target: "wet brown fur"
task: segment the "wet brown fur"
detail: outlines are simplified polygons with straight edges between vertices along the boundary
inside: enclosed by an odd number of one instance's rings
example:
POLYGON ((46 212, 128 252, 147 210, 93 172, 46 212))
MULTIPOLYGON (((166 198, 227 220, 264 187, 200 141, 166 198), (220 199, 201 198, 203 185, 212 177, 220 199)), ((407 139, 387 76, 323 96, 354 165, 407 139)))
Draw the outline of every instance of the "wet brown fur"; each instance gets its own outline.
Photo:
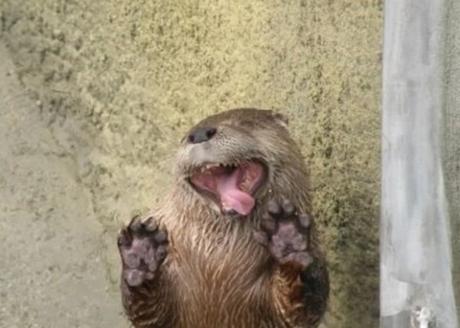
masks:
MULTIPOLYGON (((178 154, 176 183, 172 192, 153 214, 159 223, 168 231, 170 243, 168 255, 154 281, 136 290, 123 286, 124 303, 128 315, 136 327, 224 328, 229 327, 316 327, 325 310, 328 290, 305 297, 305 287, 298 268, 280 266, 273 261, 268 251, 254 240, 252 231, 259 226, 259 222, 268 200, 288 197, 300 212, 311 213, 308 176, 300 151, 289 136, 284 118, 270 111, 250 109, 237 109, 212 116, 199 123, 198 126, 214 126, 218 131, 215 148, 205 150, 211 154, 193 153, 185 139, 178 154), (207 160, 207 156, 217 162, 225 161, 229 162, 253 158, 263 159, 269 170, 267 182, 256 195, 257 203, 251 215, 245 218, 235 219, 223 215, 216 211, 213 204, 194 190, 185 179, 192 169, 207 160)), ((310 232, 310 242, 309 251, 315 260, 316 270, 313 274, 320 280, 321 288, 328 288, 327 273, 313 223, 310 232)))

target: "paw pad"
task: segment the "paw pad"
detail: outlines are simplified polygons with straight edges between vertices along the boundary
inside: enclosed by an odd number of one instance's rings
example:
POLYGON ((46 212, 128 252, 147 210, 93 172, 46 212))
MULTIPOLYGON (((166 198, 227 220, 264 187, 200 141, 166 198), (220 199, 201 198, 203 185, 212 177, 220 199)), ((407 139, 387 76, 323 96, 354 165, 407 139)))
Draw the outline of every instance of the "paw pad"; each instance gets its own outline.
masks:
POLYGON ((168 238, 166 231, 160 229, 152 216, 143 221, 138 217, 134 217, 125 229, 121 231, 118 237, 118 246, 122 261, 123 270, 122 277, 130 287, 140 286, 144 281, 153 279, 158 268, 167 256, 168 238))
POLYGON ((289 264, 305 268, 312 262, 312 258, 308 251, 309 243, 308 235, 311 222, 310 217, 306 214, 298 214, 294 205, 288 199, 283 199, 281 202, 271 201, 267 204, 267 210, 263 217, 260 225, 261 229, 254 232, 254 239, 267 248, 275 260, 282 264, 289 264))

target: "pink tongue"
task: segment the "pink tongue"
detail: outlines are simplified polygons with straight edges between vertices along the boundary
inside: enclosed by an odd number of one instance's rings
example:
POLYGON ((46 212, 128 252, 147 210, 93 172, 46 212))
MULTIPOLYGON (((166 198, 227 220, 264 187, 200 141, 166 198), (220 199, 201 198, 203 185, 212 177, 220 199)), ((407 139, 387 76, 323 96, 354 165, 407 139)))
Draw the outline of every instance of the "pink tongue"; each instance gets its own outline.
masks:
POLYGON ((240 190, 237 186, 238 181, 240 173, 242 172, 238 169, 229 176, 227 175, 223 175, 217 178, 217 190, 220 195, 222 206, 225 211, 234 210, 242 215, 246 215, 250 213, 255 204, 254 198, 249 194, 240 190))

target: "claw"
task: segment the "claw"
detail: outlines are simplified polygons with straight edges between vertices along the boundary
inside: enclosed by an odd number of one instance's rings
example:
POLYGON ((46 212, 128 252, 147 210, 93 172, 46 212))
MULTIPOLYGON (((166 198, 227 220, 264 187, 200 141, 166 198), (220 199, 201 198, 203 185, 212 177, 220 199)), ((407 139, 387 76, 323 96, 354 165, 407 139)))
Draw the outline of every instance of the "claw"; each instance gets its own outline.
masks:
POLYGON ((131 221, 131 222, 129 225, 129 229, 133 232, 137 232, 141 230, 144 226, 144 225, 140 219, 140 217, 139 216, 135 216, 131 221))
POLYGON ((147 218, 144 223, 146 230, 150 231, 148 232, 153 232, 157 230, 158 229, 158 225, 152 216, 148 218, 147 218))
POLYGON ((158 261, 162 261, 166 256, 167 252, 166 246, 159 246, 156 251, 156 257, 158 261))
POLYGON ((131 240, 128 235, 125 229, 121 231, 120 231, 118 235, 117 242, 119 248, 122 247, 129 247, 131 244, 131 240))
POLYGON ((268 232, 275 232, 276 228, 276 221, 269 216, 268 215, 264 215, 262 219, 261 224, 262 229, 263 229, 268 232))
POLYGON ((282 210, 278 203, 276 201, 270 200, 272 201, 269 201, 267 206, 268 210, 269 213, 276 217, 280 215, 282 211, 280 210, 282 210))
POLYGON ((298 216, 298 220, 301 227, 305 228, 305 229, 310 227, 311 221, 311 219, 309 215, 305 214, 301 214, 298 216))
POLYGON ((287 199, 283 199, 282 203, 282 207, 284 211, 285 215, 289 215, 289 216, 293 214, 295 210, 295 208, 293 204, 287 199))
POLYGON ((158 244, 162 244, 166 242, 167 240, 167 235, 165 231, 159 231, 154 235, 154 239, 158 244))

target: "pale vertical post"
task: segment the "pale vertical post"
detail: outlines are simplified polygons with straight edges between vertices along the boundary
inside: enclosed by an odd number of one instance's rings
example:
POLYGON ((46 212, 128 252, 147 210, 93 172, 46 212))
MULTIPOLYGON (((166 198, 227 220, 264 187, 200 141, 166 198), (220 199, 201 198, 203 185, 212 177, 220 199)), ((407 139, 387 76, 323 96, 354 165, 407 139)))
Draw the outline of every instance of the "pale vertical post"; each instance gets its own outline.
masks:
POLYGON ((460 1, 456 0, 449 0, 447 5, 446 32, 444 51, 444 90, 443 135, 443 158, 447 196, 451 221, 451 231, 453 251, 453 269, 454 291, 456 295, 457 304, 457 315, 460 315, 460 306, 459 302, 460 298, 460 1))
POLYGON ((457 328, 457 321, 452 283, 451 246, 449 232, 449 221, 445 196, 441 155, 441 129, 443 100, 443 45, 445 14, 445 0, 386 0, 385 6, 383 81, 382 173, 381 258, 381 328, 427 327, 457 328))

